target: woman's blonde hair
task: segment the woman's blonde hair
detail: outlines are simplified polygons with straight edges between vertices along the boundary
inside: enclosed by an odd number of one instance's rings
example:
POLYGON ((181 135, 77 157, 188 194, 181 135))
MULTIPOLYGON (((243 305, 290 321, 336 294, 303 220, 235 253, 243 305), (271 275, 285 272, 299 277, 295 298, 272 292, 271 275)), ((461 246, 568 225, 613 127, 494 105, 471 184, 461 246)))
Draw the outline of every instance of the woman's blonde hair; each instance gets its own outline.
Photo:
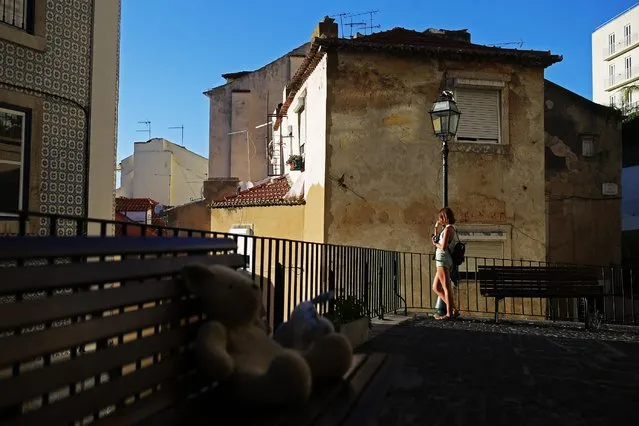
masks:
POLYGON ((455 223, 455 219, 453 211, 448 207, 446 207, 441 209, 438 213, 438 218, 440 222, 445 224, 449 224, 451 225, 455 223))

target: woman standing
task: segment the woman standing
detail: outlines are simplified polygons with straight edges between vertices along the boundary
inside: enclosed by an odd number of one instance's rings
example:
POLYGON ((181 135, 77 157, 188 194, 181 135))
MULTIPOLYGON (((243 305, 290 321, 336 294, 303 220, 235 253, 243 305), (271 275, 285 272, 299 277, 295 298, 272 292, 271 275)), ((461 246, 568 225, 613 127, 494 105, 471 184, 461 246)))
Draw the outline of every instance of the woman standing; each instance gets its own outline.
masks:
POLYGON ((436 248, 435 260, 436 264, 436 273, 433 285, 433 291, 446 303, 447 314, 443 316, 437 314, 433 317, 438 320, 444 320, 459 317, 459 311, 455 308, 451 283, 451 269, 453 266, 453 260, 449 248, 453 248, 459 240, 455 229, 453 225, 455 222, 454 214, 450 208, 446 207, 439 211, 432 238, 433 243, 436 248), (439 231, 440 226, 444 227, 439 231))

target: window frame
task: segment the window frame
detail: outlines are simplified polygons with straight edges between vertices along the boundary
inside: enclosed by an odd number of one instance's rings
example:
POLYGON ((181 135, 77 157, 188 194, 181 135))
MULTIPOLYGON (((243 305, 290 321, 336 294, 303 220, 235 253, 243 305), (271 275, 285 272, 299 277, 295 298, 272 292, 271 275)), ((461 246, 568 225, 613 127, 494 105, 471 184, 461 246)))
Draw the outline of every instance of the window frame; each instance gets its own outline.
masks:
MULTIPOLYGON (((0 102, 0 111, 4 111, 21 114, 23 117, 23 129, 20 168, 20 183, 18 205, 15 210, 29 211, 30 176, 31 172, 30 163, 31 158, 32 118, 33 112, 31 108, 26 108, 11 104, 0 102)), ((0 163, 7 164, 15 164, 17 163, 5 160, 0 160, 0 163)))
POLYGON ((624 57, 624 63, 625 79, 629 79, 632 78, 632 57, 631 55, 624 57))
POLYGON ((631 23, 629 23, 624 26, 624 39, 625 47, 627 47, 631 45, 632 44, 632 40, 631 23))
POLYGON ((614 31, 613 33, 608 34, 608 53, 611 55, 615 53, 616 51, 616 39, 614 31))
MULTIPOLYGON (((496 140, 481 139, 473 140, 469 138, 460 138, 459 129, 455 137, 455 141, 461 143, 478 144, 501 145, 503 144, 503 131, 502 127, 503 123, 503 97, 504 95, 502 87, 486 86, 477 86, 473 87, 464 85, 459 85, 455 87, 455 96, 456 100, 458 97, 459 90, 466 91, 495 91, 497 95, 497 136, 496 140)), ((462 114, 460 121, 464 119, 464 114, 469 114, 464 112, 464 108, 460 106, 462 114)))
POLYGON ((0 38, 38 51, 46 51, 46 15, 47 5, 45 0, 25 0, 27 13, 25 18, 26 24, 24 30, 22 27, 0 21, 0 38))
POLYGON ((597 157, 598 135, 590 133, 583 133, 579 135, 579 153, 581 158, 588 159, 592 159, 597 157), (592 141, 592 154, 587 153, 584 147, 584 143, 587 139, 592 141))

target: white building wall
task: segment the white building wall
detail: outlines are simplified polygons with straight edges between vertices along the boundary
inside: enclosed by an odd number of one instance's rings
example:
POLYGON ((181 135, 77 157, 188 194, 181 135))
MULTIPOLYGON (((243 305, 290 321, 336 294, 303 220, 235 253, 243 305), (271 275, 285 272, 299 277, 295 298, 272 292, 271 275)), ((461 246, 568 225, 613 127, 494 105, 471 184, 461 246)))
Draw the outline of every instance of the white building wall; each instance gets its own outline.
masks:
MULTIPOLYGON (((289 124, 292 130, 292 137, 284 139, 284 161, 288 159, 291 154, 299 155, 300 140, 298 139, 299 131, 299 122, 296 110, 302 99, 305 95, 306 129, 306 139, 304 147, 305 167, 303 174, 305 196, 314 184, 325 188, 326 176, 326 146, 327 104, 327 56, 324 56, 302 87, 297 93, 281 125, 284 136, 288 133, 289 124)), ((285 163, 285 170, 291 177, 294 182, 301 176, 302 172, 296 171, 291 171, 289 165, 285 163)))
POLYGON ((207 179, 208 159, 192 152, 185 148, 163 139, 153 139, 147 142, 137 142, 134 146, 134 154, 121 162, 121 186, 117 191, 118 195, 131 198, 150 198, 166 206, 175 206, 187 203, 202 197, 203 181, 207 179))
MULTIPOLYGON (((638 4, 616 16, 596 29, 592 35, 592 72, 593 102, 609 106, 613 97, 616 105, 620 108, 622 101, 620 89, 629 85, 639 85, 639 4, 638 4), (630 31, 628 37, 625 36, 625 28, 628 24, 630 31), (630 67, 626 70, 626 61, 628 57, 630 67), (611 65, 615 68, 612 76, 610 72, 611 65), (610 37, 614 37, 614 43, 610 44, 610 37)), ((639 91, 633 91, 631 103, 639 102, 639 91)))

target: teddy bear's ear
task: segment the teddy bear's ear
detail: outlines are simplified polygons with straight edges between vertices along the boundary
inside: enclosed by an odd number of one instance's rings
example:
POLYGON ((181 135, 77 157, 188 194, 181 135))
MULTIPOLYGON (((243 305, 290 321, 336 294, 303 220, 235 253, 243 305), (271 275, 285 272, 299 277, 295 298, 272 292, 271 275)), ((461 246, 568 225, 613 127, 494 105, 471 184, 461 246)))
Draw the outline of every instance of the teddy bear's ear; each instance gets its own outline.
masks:
POLYGON ((184 282, 189 291, 198 296, 201 296, 200 291, 202 287, 209 283, 213 278, 213 272, 205 265, 197 263, 189 264, 183 267, 181 275, 184 282))

